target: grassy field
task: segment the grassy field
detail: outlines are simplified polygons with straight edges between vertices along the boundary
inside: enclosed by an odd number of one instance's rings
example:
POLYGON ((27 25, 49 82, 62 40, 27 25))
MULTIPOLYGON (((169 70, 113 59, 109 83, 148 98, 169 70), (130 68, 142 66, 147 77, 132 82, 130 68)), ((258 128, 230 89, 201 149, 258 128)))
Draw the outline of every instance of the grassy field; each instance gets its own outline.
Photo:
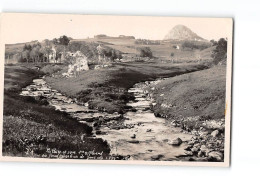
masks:
MULTIPOLYGON (((214 48, 212 47, 203 50, 193 49, 184 49, 181 47, 183 42, 179 41, 174 41, 168 42, 161 39, 160 44, 154 45, 135 44, 136 39, 129 39, 113 37, 110 38, 99 38, 77 39, 71 40, 71 43, 82 42, 89 46, 94 44, 99 44, 103 46, 111 48, 122 53, 125 59, 130 59, 135 60, 135 56, 139 56, 140 52, 139 53, 139 48, 146 47, 150 47, 154 57, 158 58, 162 60, 170 60, 176 63, 182 62, 205 62, 212 61, 212 58, 210 57, 211 53, 214 48), (173 48, 178 45, 180 49, 173 48), (175 56, 171 57, 171 55, 173 52, 175 56)), ((22 51, 25 44, 33 44, 37 41, 32 41, 32 42, 13 44, 9 44, 5 46, 5 56, 6 62, 11 63, 17 63, 18 57, 22 51), (8 56, 9 58, 7 62, 8 56)))
MULTIPOLYGON (((154 108, 154 112, 159 116, 164 116, 170 119, 182 120, 189 117, 193 117, 200 116, 202 120, 219 120, 224 119, 225 115, 225 108, 226 70, 226 66, 216 66, 209 69, 204 70, 186 74, 174 77, 163 81, 159 84, 154 87, 152 93, 155 99, 157 104, 154 108)), ((198 124, 190 124, 192 128, 196 128, 201 126, 197 120, 198 124)))
MULTIPOLYGON (((46 73, 32 69, 34 65, 5 65, 4 105, 3 132, 3 155, 7 156, 46 157, 54 158, 58 156, 47 152, 48 148, 63 151, 75 151, 74 157, 79 156, 79 151, 90 151, 94 150, 97 152, 103 152, 104 157, 109 154, 110 150, 106 142, 101 139, 95 139, 87 137, 92 133, 92 128, 86 125, 79 123, 76 119, 72 119, 69 115, 63 112, 57 111, 52 107, 48 106, 48 102, 44 99, 40 100, 36 100, 31 97, 24 97, 19 95, 23 87, 24 87, 32 82, 32 80, 46 73)), ((43 68, 47 65, 39 65, 43 68)), ((45 69, 45 71, 50 71, 50 69, 45 69)))
POLYGON ((89 100, 89 105, 100 110, 106 111, 110 113, 116 112, 123 113, 125 112, 125 105, 129 100, 133 99, 133 95, 127 92, 128 89, 132 87, 136 83, 149 80, 153 80, 157 78, 164 77, 170 77, 181 74, 199 70, 207 68, 207 67, 203 65, 193 64, 184 64, 180 65, 169 63, 147 62, 130 62, 126 63, 114 63, 112 67, 108 69, 91 70, 87 71, 81 73, 79 77, 70 78, 60 77, 61 72, 54 77, 47 77, 46 80, 53 88, 71 97, 76 97, 79 101, 84 102, 88 102, 89 100))
POLYGON ((145 47, 150 47, 152 52, 155 57, 165 60, 170 60, 174 59, 175 61, 182 62, 196 61, 200 60, 207 61, 211 61, 212 59, 210 56, 213 49, 212 47, 208 49, 202 50, 203 51, 199 50, 184 49, 180 48, 181 49, 175 49, 173 46, 179 45, 181 48, 182 42, 175 42, 174 44, 165 42, 162 41, 161 44, 157 45, 147 45, 135 44, 136 39, 132 39, 110 38, 105 38, 101 39, 89 38, 91 39, 73 40, 73 42, 82 41, 86 42, 87 43, 96 42, 94 43, 99 43, 112 48, 130 56, 134 56, 139 55, 139 53, 138 48, 145 47), (174 57, 172 59, 171 57, 171 53, 174 53, 174 57))

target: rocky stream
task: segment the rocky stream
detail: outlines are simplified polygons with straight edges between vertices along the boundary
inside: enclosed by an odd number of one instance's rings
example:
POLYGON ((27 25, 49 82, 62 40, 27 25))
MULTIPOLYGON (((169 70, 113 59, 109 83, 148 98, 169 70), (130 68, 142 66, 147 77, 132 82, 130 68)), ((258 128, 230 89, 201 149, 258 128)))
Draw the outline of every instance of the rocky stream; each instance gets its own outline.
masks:
MULTIPOLYGON (((115 155, 127 156, 128 159, 133 160, 160 160, 164 161, 179 160, 189 160, 189 157, 197 155, 198 151, 193 151, 194 146, 198 143, 199 139, 191 133, 185 132, 179 127, 174 126, 163 118, 155 117, 151 107, 156 103, 146 90, 147 83, 138 83, 128 90, 129 93, 133 93, 135 97, 135 100, 128 103, 127 106, 131 107, 124 115, 116 113, 110 114, 89 108, 87 103, 81 103, 74 99, 67 97, 58 91, 51 88, 45 81, 43 76, 43 78, 33 80, 33 83, 22 90, 21 95, 24 96, 30 96, 40 98, 44 98, 48 101, 49 105, 55 107, 56 110, 65 111, 80 122, 93 127, 93 133, 91 137, 96 138, 101 138, 107 141, 110 146, 111 151, 110 154, 115 155)), ((221 161, 223 157, 220 152, 214 154, 221 161)), ((160 82, 162 80, 157 80, 155 81, 150 81, 149 86, 160 82)), ((206 153, 208 149, 204 146, 200 145, 198 149, 199 150, 204 147, 206 153)), ((204 155, 199 158, 206 158, 204 155)))

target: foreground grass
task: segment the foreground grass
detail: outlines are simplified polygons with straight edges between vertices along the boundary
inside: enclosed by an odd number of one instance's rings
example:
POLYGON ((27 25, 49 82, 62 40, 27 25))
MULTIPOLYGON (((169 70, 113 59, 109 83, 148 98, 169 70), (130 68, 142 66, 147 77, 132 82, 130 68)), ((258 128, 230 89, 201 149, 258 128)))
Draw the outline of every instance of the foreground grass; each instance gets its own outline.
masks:
POLYGON ((53 88, 71 97, 76 97, 79 101, 84 102, 89 102, 90 107, 109 112, 110 113, 116 112, 125 113, 126 103, 134 98, 132 94, 131 94, 126 91, 135 84, 139 82, 150 80, 154 80, 161 77, 170 77, 203 69, 208 68, 203 65, 193 64, 189 64, 177 65, 169 63, 145 62, 129 62, 127 63, 115 63, 111 68, 107 68, 96 70, 91 70, 84 72, 82 72, 80 76, 75 78, 64 78, 59 74, 54 77, 48 77, 46 80, 53 88))
MULTIPOLYGON (((93 157, 107 156, 110 151, 108 147, 104 147, 106 143, 101 139, 88 138, 84 136, 84 133, 74 133, 66 130, 62 130, 58 127, 54 125, 47 125, 30 120, 22 118, 18 118, 17 116, 4 116, 3 147, 3 155, 8 156, 34 157, 53 158, 64 158, 68 159, 72 157, 77 159, 81 156, 80 151, 89 152, 95 151, 101 154, 90 156, 93 157), (47 151, 50 150, 61 151, 61 155, 53 152, 51 153, 47 151), (73 152, 73 155, 67 156, 69 154, 67 151, 73 152), (64 153, 66 150, 66 155, 64 153)), ((87 155, 83 155, 83 159, 89 159, 87 155)))
MULTIPOLYGON (((51 153, 46 153, 48 149, 53 149, 61 151, 74 151, 74 157, 79 157, 79 151, 93 151, 101 153, 105 156, 109 155, 110 150, 106 142, 101 139, 97 139, 89 138, 92 128, 86 125, 80 123, 75 119, 71 118, 67 113, 57 111, 53 108, 49 106, 46 100, 36 100, 31 97, 24 97, 19 95, 21 89, 32 82, 32 80, 44 74, 36 68, 34 69, 30 66, 21 65, 5 66, 5 84, 4 95, 3 142, 3 155, 8 156, 21 156, 44 157, 54 158, 58 156, 51 153)), ((48 71, 53 70, 48 68, 44 68, 48 71)), ((87 158, 89 156, 83 156, 83 158, 87 158)), ((45 67, 45 64, 39 67, 45 67)))

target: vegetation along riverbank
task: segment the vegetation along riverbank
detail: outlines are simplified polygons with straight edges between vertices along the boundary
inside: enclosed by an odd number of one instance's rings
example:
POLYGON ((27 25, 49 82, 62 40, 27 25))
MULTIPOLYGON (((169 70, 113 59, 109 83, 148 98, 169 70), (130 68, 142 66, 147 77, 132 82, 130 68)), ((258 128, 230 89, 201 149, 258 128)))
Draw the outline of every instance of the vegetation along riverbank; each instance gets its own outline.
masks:
MULTIPOLYGON (((49 106, 47 101, 41 98, 25 97, 19 95, 23 88, 31 83, 33 79, 34 79, 46 74, 40 70, 46 66, 43 64, 37 64, 36 68, 34 64, 29 65, 25 64, 15 65, 10 64, 5 66, 4 106, 3 131, 3 155, 8 156, 12 155, 17 156, 44 157, 52 158, 61 157, 61 153, 56 152, 63 152, 62 158, 68 158, 72 157, 77 158, 81 157, 86 158, 90 156, 80 154, 79 151, 91 152, 94 150, 99 153, 98 157, 108 157, 110 150, 106 142, 101 139, 87 137, 91 135, 92 127, 79 123, 76 119, 72 119, 67 113, 56 111, 53 107, 49 106), (74 152, 69 154, 70 151, 74 152)), ((90 157, 97 157, 94 155, 90 157)))
POLYGON ((128 89, 132 87, 136 83, 149 80, 153 80, 164 77, 169 77, 182 74, 191 72, 196 71, 207 68, 207 66, 198 64, 184 64, 175 66, 174 64, 164 63, 148 62, 144 63, 140 62, 130 62, 126 63, 114 63, 111 68, 107 69, 91 70, 81 73, 78 77, 74 77, 70 78, 63 77, 61 73, 56 74, 51 77, 46 77, 47 83, 57 90, 63 93, 84 103, 88 102, 90 107, 111 113, 116 112, 123 114, 127 108, 126 103, 134 98, 132 94, 128 93, 128 89))

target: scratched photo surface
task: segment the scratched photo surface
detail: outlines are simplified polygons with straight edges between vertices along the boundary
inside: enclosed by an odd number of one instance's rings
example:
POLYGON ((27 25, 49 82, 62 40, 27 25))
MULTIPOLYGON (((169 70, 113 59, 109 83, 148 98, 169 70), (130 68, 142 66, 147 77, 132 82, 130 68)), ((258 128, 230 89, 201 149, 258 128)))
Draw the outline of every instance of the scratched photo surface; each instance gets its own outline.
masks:
POLYGON ((2 82, 3 98, 1 124, 1 160, 34 161, 46 161, 87 162, 91 161, 111 163, 117 162, 126 164, 140 161, 145 164, 180 164, 187 165, 191 164, 225 166, 229 166, 230 133, 232 38, 232 18, 191 18, 169 17, 121 16, 48 14, 20 14, 10 13, 1 15, 1 47, 2 65, 4 77, 2 82))

